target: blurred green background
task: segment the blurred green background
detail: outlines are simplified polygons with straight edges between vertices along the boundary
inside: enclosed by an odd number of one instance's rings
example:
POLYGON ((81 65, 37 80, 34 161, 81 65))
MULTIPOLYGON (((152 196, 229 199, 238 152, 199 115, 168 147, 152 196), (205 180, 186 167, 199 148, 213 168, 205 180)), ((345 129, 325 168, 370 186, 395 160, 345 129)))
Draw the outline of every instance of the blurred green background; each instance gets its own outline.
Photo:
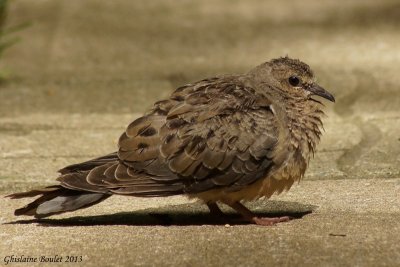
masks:
POLYGON ((176 87, 184 83, 216 74, 243 72, 260 63, 276 57, 288 55, 302 60, 313 66, 320 83, 337 95, 336 111, 341 115, 349 115, 361 109, 397 111, 400 104, 400 76, 398 72, 400 65, 400 1, 355 0, 338 2, 333 0, 277 1, 252 0, 248 1, 196 1, 178 0, 132 1, 120 0, 110 1, 88 0, 83 1, 15 0, 10 3, 7 24, 16 25, 29 21, 33 25, 17 34, 23 41, 7 50, 0 62, 0 67, 9 69, 13 75, 6 86, 0 87, 0 116, 17 115, 32 112, 72 113, 116 113, 143 112, 153 101, 167 96, 176 87))

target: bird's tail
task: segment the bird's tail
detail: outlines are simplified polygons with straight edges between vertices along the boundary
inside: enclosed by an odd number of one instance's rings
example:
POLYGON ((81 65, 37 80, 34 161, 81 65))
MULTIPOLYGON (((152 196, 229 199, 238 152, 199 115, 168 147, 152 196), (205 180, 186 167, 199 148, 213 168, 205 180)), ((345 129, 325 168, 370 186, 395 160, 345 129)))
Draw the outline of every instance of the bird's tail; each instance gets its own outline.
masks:
POLYGON ((95 193, 68 189, 58 185, 50 186, 42 189, 19 193, 17 193, 6 196, 15 199, 30 197, 41 196, 34 201, 24 207, 15 210, 14 214, 17 216, 22 215, 34 216, 37 218, 43 218, 52 215, 76 210, 92 206, 104 200, 110 196, 109 194, 95 193))

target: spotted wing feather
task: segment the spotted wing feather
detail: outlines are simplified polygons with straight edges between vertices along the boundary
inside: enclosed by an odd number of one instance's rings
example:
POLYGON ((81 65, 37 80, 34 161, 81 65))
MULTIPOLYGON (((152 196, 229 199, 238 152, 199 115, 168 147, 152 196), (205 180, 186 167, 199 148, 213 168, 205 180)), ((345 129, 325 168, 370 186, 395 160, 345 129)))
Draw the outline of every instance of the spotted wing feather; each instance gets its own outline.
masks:
POLYGON ((117 153, 105 158, 101 158, 87 162, 83 166, 74 165, 65 169, 59 179, 66 187, 70 188, 141 196, 161 196, 185 193, 197 193, 218 188, 234 191, 239 190, 265 176, 274 163, 271 154, 277 140, 277 127, 275 118, 268 101, 260 102, 253 89, 244 85, 234 77, 224 77, 205 80, 178 88, 169 99, 157 102, 151 111, 131 123, 119 139, 119 148, 117 153), (77 173, 68 174, 78 170, 85 179, 77 179, 77 173))

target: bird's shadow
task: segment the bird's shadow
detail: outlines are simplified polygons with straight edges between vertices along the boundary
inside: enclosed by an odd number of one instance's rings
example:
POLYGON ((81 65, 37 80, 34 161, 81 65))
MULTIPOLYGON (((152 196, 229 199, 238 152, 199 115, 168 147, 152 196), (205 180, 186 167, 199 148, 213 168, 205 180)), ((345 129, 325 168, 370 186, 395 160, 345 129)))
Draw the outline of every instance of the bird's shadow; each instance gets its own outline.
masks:
MULTIPOLYGON (((195 203, 171 206, 155 209, 147 209, 134 212, 121 212, 112 214, 93 216, 76 216, 67 218, 55 219, 46 218, 40 219, 18 220, 4 224, 29 224, 36 223, 41 226, 54 227, 83 226, 117 225, 140 226, 152 226, 156 225, 165 226, 177 225, 184 226, 207 225, 223 225, 227 224, 234 225, 239 225, 248 224, 248 222, 243 220, 239 215, 225 208, 222 209, 227 216, 221 217, 211 216, 206 208, 199 204, 195 203)), ((260 217, 275 217, 288 216, 294 219, 299 219, 308 214, 312 213, 318 206, 301 204, 296 202, 278 201, 268 201, 268 205, 260 207, 260 201, 254 204, 246 205, 251 209, 260 217)))

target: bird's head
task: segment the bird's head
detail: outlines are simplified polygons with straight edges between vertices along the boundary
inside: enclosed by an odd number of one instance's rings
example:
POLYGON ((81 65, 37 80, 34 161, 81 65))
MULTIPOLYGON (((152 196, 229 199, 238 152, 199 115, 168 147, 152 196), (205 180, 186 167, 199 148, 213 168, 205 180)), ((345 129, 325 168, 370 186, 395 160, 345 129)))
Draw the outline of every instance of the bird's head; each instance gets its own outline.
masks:
POLYGON ((259 78, 256 79, 261 82, 266 81, 264 82, 278 89, 283 93, 298 98, 310 99, 313 95, 317 95, 333 102, 335 102, 334 96, 316 83, 313 72, 308 65, 296 59, 292 59, 288 57, 281 57, 283 58, 274 59, 257 67, 250 72, 259 78))

